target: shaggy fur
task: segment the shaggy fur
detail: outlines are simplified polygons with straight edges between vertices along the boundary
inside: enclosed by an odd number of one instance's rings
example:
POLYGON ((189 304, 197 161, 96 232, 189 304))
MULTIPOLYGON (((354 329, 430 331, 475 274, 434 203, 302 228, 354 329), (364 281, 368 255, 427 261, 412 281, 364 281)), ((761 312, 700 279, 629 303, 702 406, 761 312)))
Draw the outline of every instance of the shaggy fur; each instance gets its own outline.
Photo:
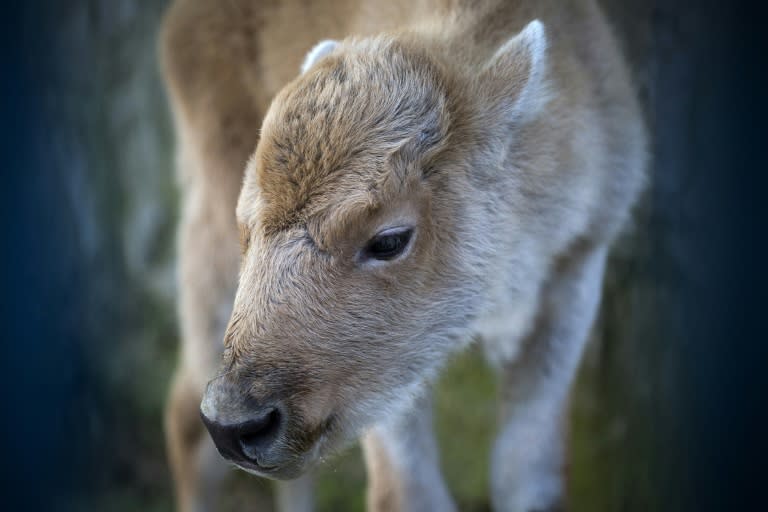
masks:
MULTIPOLYGON (((624 223, 644 181, 645 135, 632 88, 615 41, 593 0, 553 1, 281 2, 177 0, 168 14, 163 33, 163 62, 177 127, 184 202, 180 239, 182 354, 167 413, 168 450, 177 483, 180 510, 212 509, 218 473, 209 459, 210 442, 202 437, 195 410, 224 346, 222 371, 207 384, 202 413, 224 424, 248 420, 254 404, 278 406, 286 418, 277 438, 260 456, 261 474, 285 480, 301 476, 320 458, 362 435, 371 479, 369 506, 375 510, 451 510, 450 496, 440 477, 428 411, 428 385, 446 358, 480 334, 505 383, 502 426, 494 451, 492 497, 498 511, 554 510, 563 506, 563 418, 568 391, 598 305, 606 250, 624 223), (405 254, 389 263, 361 258, 361 249, 382 229, 411 226, 415 233, 405 254)), ((308 507, 306 479, 283 487, 282 496, 294 496, 292 507, 308 507)))

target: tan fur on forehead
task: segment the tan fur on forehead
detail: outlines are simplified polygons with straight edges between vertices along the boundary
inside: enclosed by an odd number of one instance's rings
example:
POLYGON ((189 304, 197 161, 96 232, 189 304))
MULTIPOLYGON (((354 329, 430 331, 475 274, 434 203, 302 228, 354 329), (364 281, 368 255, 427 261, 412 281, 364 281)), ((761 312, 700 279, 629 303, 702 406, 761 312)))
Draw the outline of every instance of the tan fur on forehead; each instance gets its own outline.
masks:
POLYGON ((420 50, 386 38, 350 41, 290 85, 277 97, 263 127, 262 139, 255 157, 258 186, 263 203, 261 222, 266 232, 284 229, 292 224, 301 223, 314 209, 325 207, 322 203, 329 193, 347 189, 350 195, 376 191, 394 173, 402 173, 441 144, 448 136, 449 120, 444 80, 436 65, 420 50))

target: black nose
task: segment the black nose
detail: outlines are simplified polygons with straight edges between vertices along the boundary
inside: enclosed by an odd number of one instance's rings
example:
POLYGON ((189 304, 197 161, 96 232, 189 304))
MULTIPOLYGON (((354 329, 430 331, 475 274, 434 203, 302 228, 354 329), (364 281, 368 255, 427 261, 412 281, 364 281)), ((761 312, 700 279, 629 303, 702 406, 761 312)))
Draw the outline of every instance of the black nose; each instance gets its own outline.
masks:
POLYGON ((281 414, 277 408, 271 407, 262 410, 258 414, 244 422, 231 424, 222 424, 207 417, 201 412, 202 419, 221 455, 235 462, 247 461, 259 465, 260 456, 272 445, 276 438, 281 424, 281 414))

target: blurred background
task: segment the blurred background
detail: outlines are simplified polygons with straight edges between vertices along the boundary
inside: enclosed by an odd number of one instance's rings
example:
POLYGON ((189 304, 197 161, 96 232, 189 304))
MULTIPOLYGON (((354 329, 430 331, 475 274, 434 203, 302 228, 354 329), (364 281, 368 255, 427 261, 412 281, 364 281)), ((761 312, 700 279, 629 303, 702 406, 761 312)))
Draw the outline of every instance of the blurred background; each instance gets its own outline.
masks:
MULTIPOLYGON (((161 414, 179 343, 175 311, 175 232, 178 204, 173 165, 174 140, 156 58, 156 36, 166 0, 33 0, 5 9, 2 18, 2 176, 0 210, 2 224, 0 385, 4 408, 0 425, 0 489, 4 510, 172 511, 172 488, 164 451, 161 414)), ((758 323, 765 301, 762 247, 765 179, 764 64, 756 11, 719 2, 602 0, 633 66, 653 139, 652 182, 632 226, 613 252, 601 313, 573 395, 569 484, 573 511, 722 510, 759 509, 766 403, 766 329, 758 323)), ((495 428, 495 380, 473 350, 453 361, 438 385, 436 427, 442 450, 444 472, 461 510, 488 511, 488 452, 495 428)), ((319 469, 318 511, 362 510, 365 483, 359 450, 355 448, 319 469)), ((271 510, 269 483, 234 472, 223 510, 271 510)))

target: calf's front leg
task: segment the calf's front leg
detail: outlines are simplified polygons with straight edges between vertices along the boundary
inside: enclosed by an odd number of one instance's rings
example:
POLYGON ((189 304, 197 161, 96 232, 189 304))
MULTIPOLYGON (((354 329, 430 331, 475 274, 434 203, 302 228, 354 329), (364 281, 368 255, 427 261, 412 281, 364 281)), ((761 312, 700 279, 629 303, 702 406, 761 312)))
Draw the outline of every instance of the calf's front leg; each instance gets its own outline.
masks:
POLYGON ((507 512, 551 512, 565 510, 564 480, 566 415, 569 391, 598 307, 607 249, 601 247, 584 251, 561 262, 554 277, 543 290, 540 314, 531 333, 523 342, 521 354, 513 361, 502 363, 501 429, 492 451, 492 499, 495 510, 507 512))
POLYGON ((375 512, 451 512, 456 510, 440 472, 438 452, 432 429, 432 410, 430 397, 424 396, 416 402, 411 410, 401 417, 394 419, 386 424, 378 425, 367 432, 362 441, 369 481, 367 499, 368 510, 375 512))

